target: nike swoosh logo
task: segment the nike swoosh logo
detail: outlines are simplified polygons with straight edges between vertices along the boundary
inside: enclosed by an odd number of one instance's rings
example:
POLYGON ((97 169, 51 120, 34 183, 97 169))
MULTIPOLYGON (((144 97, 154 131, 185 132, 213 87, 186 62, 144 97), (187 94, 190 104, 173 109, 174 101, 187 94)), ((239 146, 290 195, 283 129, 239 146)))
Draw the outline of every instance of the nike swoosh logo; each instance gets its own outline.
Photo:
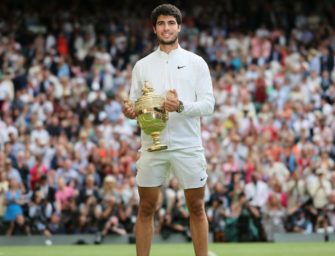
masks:
POLYGON ((200 178, 200 181, 202 181, 206 179, 206 177, 202 177, 204 178, 200 178))
POLYGON ((178 70, 179 69, 186 67, 187 66, 177 66, 178 70))

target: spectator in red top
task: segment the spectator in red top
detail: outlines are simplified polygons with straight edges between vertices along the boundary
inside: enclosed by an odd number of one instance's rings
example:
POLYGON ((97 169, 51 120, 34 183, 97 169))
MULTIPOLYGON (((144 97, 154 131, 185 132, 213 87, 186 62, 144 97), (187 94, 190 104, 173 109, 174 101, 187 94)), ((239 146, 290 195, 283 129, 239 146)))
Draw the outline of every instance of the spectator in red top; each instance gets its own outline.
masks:
POLYGON ((59 37, 58 35, 57 44, 57 49, 60 55, 65 56, 69 55, 68 54, 68 42, 64 34, 62 33, 60 33, 59 37))
POLYGON ((34 190, 38 187, 41 176, 46 174, 47 172, 47 168, 43 165, 42 161, 42 157, 41 155, 37 155, 36 157, 36 161, 35 165, 31 168, 30 173, 30 185, 32 190, 34 190))
POLYGON ((256 108, 259 110, 262 104, 266 102, 267 98, 266 85, 265 81, 264 76, 260 76, 256 81, 255 84, 256 86, 254 94, 254 100, 256 104, 256 108))

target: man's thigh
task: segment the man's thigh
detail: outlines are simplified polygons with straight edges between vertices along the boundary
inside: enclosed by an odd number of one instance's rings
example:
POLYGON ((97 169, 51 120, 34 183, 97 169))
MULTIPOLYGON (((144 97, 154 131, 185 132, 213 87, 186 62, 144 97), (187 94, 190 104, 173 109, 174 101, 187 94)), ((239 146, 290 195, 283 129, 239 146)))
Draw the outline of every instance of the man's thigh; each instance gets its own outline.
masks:
POLYGON ((170 172, 170 167, 171 167, 169 159, 169 152, 163 151, 157 152, 142 152, 139 159, 136 163, 137 168, 137 172, 136 179, 138 186, 143 187, 158 187, 164 184, 169 176, 170 172))
POLYGON ((188 189, 204 187, 208 176, 206 172, 207 165, 206 162, 203 149, 199 148, 187 148, 189 149, 178 150, 171 152, 171 156, 170 160, 171 162, 172 168, 178 180, 180 187, 184 189, 188 189))

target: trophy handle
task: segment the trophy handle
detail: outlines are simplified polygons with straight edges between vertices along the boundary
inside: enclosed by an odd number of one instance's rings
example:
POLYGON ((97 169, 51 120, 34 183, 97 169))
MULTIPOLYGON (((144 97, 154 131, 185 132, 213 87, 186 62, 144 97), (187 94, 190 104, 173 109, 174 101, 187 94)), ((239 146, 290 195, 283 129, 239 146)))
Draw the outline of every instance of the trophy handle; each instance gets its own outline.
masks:
POLYGON ((164 111, 163 115, 162 113, 162 118, 165 122, 166 121, 169 119, 169 113, 167 111, 164 111))
POLYGON ((169 113, 170 112, 166 111, 164 104, 164 101, 161 107, 163 109, 160 111, 162 114, 162 118, 165 122, 166 121, 169 119, 169 113))

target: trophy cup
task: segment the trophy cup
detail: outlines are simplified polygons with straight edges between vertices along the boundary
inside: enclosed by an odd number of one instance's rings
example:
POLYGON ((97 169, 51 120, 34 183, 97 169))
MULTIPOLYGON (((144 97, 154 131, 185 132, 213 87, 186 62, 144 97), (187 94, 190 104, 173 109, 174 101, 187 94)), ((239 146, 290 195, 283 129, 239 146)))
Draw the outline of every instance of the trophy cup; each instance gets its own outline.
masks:
POLYGON ((146 134, 151 136, 154 144, 147 149, 150 152, 159 151, 167 149, 167 145, 161 144, 160 139, 160 134, 166 126, 166 123, 168 119, 168 113, 163 106, 165 98, 154 93, 152 88, 146 80, 144 86, 142 90, 142 95, 135 103, 135 111, 137 114, 137 120, 142 131, 146 134))

